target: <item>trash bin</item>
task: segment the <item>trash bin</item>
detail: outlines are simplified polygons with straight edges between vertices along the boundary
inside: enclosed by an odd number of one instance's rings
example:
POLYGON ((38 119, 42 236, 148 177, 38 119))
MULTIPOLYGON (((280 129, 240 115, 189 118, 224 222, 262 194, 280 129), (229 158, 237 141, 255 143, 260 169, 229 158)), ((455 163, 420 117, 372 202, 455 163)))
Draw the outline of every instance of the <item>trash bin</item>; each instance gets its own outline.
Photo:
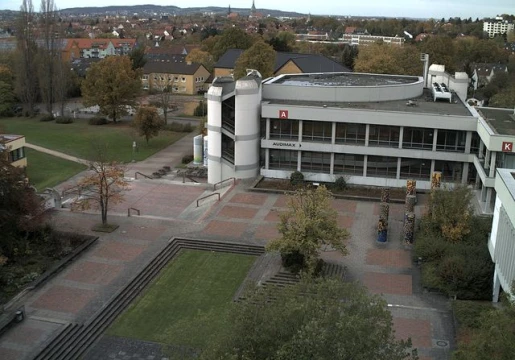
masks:
POLYGON ((15 320, 16 322, 20 322, 23 321, 24 317, 24 312, 22 310, 18 310, 17 312, 16 310, 15 316, 15 320))
POLYGON ((383 243, 387 241, 387 230, 383 230, 378 232, 378 236, 377 241, 383 243))

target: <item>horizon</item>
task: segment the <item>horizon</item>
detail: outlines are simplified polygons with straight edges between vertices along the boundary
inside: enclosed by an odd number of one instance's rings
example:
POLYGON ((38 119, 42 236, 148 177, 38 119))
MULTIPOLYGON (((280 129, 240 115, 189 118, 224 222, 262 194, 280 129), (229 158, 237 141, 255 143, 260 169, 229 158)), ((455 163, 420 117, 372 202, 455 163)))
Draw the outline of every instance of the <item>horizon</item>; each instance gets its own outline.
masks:
MULTIPOLYGON (((390 0, 387 5, 383 0, 370 0, 366 3, 344 5, 334 0, 327 1, 320 6, 309 3, 301 4, 293 0, 284 0, 279 4, 271 0, 256 0, 255 5, 258 11, 262 9, 286 11, 322 16, 351 16, 412 18, 425 19, 432 18, 436 19, 454 17, 478 19, 490 18, 503 14, 510 14, 514 12, 513 0, 493 0, 487 3, 481 0, 390 0)), ((58 9, 66 9, 96 7, 102 8, 108 6, 134 6, 139 5, 176 6, 182 8, 209 7, 225 7, 218 4, 213 4, 213 0, 190 0, 187 7, 175 3, 157 4, 148 1, 134 0, 110 0, 108 5, 104 0, 90 0, 86 6, 76 6, 77 2, 72 0, 54 1, 58 9)), ((242 0, 232 1, 228 0, 226 6, 235 9, 250 9, 253 0, 242 0)), ((7 0, 3 10, 20 10, 21 1, 16 0, 7 0)), ((38 2, 33 2, 35 11, 40 11, 38 2)))

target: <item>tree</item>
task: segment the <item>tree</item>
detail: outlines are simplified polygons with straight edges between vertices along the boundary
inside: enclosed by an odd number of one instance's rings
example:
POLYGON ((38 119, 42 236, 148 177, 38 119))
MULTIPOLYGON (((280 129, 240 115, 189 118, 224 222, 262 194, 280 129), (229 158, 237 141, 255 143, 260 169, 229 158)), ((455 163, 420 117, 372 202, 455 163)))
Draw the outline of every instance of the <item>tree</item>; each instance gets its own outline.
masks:
POLYGON ((4 261, 19 254, 23 254, 26 248, 30 245, 28 239, 28 233, 38 227, 42 223, 43 204, 33 188, 26 179, 24 169, 12 166, 8 158, 8 149, 2 149, 0 146, 0 232, 2 241, 0 241, 0 258, 4 261))
POLYGON ((360 47, 359 52, 354 62, 354 71, 361 72, 387 74, 397 74, 422 76, 422 64, 418 50, 414 46, 406 45, 401 48, 395 47, 388 44, 376 44, 360 47))
POLYGON ((82 84, 81 88, 84 99, 84 105, 89 106, 99 105, 101 113, 110 117, 116 122, 119 117, 128 114, 128 108, 134 105, 135 100, 141 89, 141 83, 138 72, 133 70, 129 56, 110 56, 94 64, 90 67, 82 84))
POLYGON ((421 52, 429 54, 429 58, 432 63, 436 63, 438 64, 445 65, 447 72, 451 73, 456 71, 456 66, 455 47, 453 41, 450 37, 444 36, 432 36, 424 39, 421 43, 419 47, 421 52))
POLYGON ((459 347, 457 351, 453 353, 453 360, 508 360, 515 359, 515 348, 513 345, 515 342, 515 328, 513 325, 515 322, 515 306, 509 299, 505 305, 499 309, 492 309, 481 314, 479 320, 479 327, 473 332, 469 341, 459 343, 459 347))
POLYGON ((318 279, 283 288, 267 287, 259 287, 247 293, 244 301, 233 304, 224 332, 200 355, 202 360, 234 359, 248 360, 267 359, 271 360, 304 359, 330 360, 349 359, 400 360, 417 359, 416 351, 410 351, 411 341, 397 341, 393 335, 392 317, 387 309, 385 300, 377 295, 369 295, 363 286, 351 283, 344 283, 336 279, 318 279))
POLYGON ((132 69, 135 70, 143 68, 147 61, 145 54, 145 50, 143 46, 138 46, 133 49, 129 55, 131 61, 132 69))
POLYGON ((13 76, 11 71, 6 65, 0 64, 0 116, 7 116, 12 115, 12 108, 16 102, 16 98, 13 90, 13 76))
POLYGON ((142 106, 138 108, 133 121, 133 125, 138 131, 140 136, 145 136, 146 141, 148 145, 148 143, 150 138, 158 135, 164 124, 158 113, 156 108, 152 106, 142 106))
POLYGON ((95 149, 94 160, 90 162, 89 166, 91 170, 87 175, 77 182, 76 189, 80 195, 73 204, 72 209, 84 211, 93 208, 100 209, 101 214, 102 226, 108 226, 107 217, 109 206, 122 202, 124 198, 123 192, 129 189, 129 183, 124 179, 124 174, 125 168, 116 162, 109 159, 107 145, 95 144, 95 149))
POLYGON ((15 91, 19 99, 23 102, 26 114, 33 116, 38 94, 38 84, 36 63, 35 61, 37 52, 36 41, 34 30, 35 15, 32 0, 23 0, 17 23, 17 29, 16 33, 17 41, 16 58, 15 62, 16 66, 15 72, 16 74, 15 91))
POLYGON ((237 27, 226 28, 222 33, 222 35, 218 35, 214 37, 215 41, 211 53, 217 61, 227 50, 232 49, 241 49, 245 50, 252 46, 252 37, 248 35, 245 31, 237 27))
POLYGON ((202 64, 209 72, 212 72, 214 64, 214 60, 212 55, 208 52, 207 51, 203 51, 200 49, 193 49, 186 57, 186 61, 194 63, 202 64))
POLYGON ((350 69, 353 69, 355 64, 355 60, 358 54, 358 47, 347 44, 345 44, 344 47, 342 54, 342 61, 343 65, 344 65, 350 69))
POLYGON ((259 71, 264 79, 273 75, 276 55, 276 53, 271 46, 262 41, 258 41, 247 50, 242 53, 236 62, 234 70, 234 75, 236 79, 240 78, 246 75, 246 69, 254 69, 259 71))
POLYGON ((309 275, 315 275, 320 250, 323 245, 329 245, 346 255, 347 251, 344 242, 349 236, 348 231, 339 227, 337 223, 337 213, 331 206, 332 195, 323 185, 315 189, 299 189, 289 198, 287 211, 280 215, 280 221, 278 229, 281 236, 267 245, 267 251, 279 251, 283 258, 283 263, 293 256, 300 258, 298 263, 309 275))

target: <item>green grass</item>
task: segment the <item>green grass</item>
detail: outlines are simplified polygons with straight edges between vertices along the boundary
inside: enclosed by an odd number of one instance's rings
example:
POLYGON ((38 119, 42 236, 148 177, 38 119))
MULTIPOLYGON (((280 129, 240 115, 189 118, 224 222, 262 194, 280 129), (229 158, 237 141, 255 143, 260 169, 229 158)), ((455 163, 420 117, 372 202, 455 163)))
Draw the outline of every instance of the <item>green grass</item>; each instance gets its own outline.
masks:
POLYGON ((35 186, 38 191, 42 191, 46 188, 53 187, 87 168, 85 165, 73 162, 63 159, 28 148, 25 148, 28 163, 27 170, 27 175, 31 184, 35 186))
POLYGON ((142 160, 180 139, 186 134, 168 131, 161 131, 158 137, 152 138, 147 146, 144 138, 139 136, 127 122, 98 126, 89 125, 86 119, 75 119, 73 124, 57 124, 53 122, 40 122, 38 118, 19 118, 0 118, 0 126, 6 133, 25 135, 27 142, 85 159, 90 159, 93 148, 92 143, 107 143, 111 151, 109 155, 115 160, 122 162, 129 162, 133 159, 132 148, 133 140, 138 142, 138 150, 134 156, 134 160, 142 160))
POLYGON ((218 334, 222 332, 226 317, 231 307, 232 298, 245 277, 255 259, 251 256, 201 251, 188 250, 183 252, 166 267, 146 292, 142 295, 122 314, 107 332, 111 335, 134 338, 176 346, 183 346, 201 349, 218 334))

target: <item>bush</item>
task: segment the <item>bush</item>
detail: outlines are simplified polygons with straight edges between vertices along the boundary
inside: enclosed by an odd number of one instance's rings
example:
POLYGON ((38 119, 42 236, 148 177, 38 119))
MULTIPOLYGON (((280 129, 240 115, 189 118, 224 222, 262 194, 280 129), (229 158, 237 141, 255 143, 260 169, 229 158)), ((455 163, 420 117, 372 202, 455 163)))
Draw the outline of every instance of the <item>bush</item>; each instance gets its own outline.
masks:
POLYGON ((71 117, 67 117, 61 116, 55 118, 55 122, 58 124, 69 124, 73 123, 73 119, 71 117))
POLYGON ((294 171, 290 176, 290 181, 291 185, 296 186, 302 185, 304 181, 304 175, 299 171, 294 171))
POLYGON ((40 119, 40 121, 45 122, 49 122, 54 120, 55 119, 53 115, 51 114, 45 114, 47 115, 43 115, 40 119))
POLYGON ((282 265, 293 273, 298 273, 306 267, 305 259, 303 254, 296 250, 293 250, 289 252, 281 253, 282 265))
POLYGON ((164 128, 166 130, 176 132, 192 132, 194 128, 193 127, 190 123, 185 123, 185 124, 177 122, 172 122, 172 123, 165 125, 164 128))
POLYGON ((181 164, 187 164, 193 161, 193 155, 187 155, 183 157, 181 162, 183 163, 181 164))
POLYGON ((199 105, 195 108, 194 112, 194 116, 203 116, 207 115, 207 103, 200 101, 199 105))
POLYGON ((108 123, 107 119, 103 117, 99 117, 97 116, 98 117, 93 117, 88 120, 88 124, 91 125, 104 125, 108 123))
POLYGON ((339 191, 342 191, 346 189, 347 187, 347 183, 343 176, 337 178, 334 184, 334 188, 339 191))

